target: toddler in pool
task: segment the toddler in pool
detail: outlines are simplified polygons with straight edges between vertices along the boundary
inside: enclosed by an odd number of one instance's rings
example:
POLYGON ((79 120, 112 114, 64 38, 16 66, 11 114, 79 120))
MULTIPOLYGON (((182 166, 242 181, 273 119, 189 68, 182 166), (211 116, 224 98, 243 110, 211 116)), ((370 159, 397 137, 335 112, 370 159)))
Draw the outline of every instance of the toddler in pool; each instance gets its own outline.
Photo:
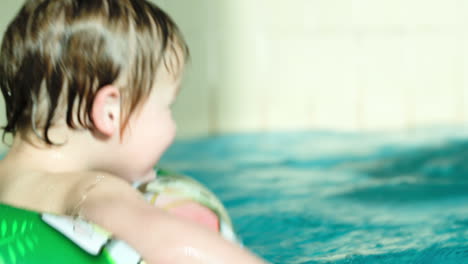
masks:
MULTIPOLYGON (((249 252, 223 239, 216 233, 194 222, 168 213, 146 202, 142 194, 131 185, 137 182, 149 182, 156 177, 153 167, 173 140, 176 130, 171 114, 171 105, 176 98, 188 53, 187 47, 176 25, 167 14, 146 0, 28 0, 8 27, 0 51, 0 87, 5 98, 7 121, 5 132, 13 135, 13 142, 8 153, 0 163, 0 203, 4 209, 0 216, 0 263, 26 263, 19 260, 41 242, 36 238, 27 239, 26 234, 36 226, 25 221, 8 226, 8 214, 23 215, 34 219, 36 211, 47 222, 53 226, 64 220, 53 216, 69 216, 82 221, 78 229, 85 233, 87 228, 98 229, 102 233, 124 242, 116 248, 132 248, 139 256, 139 262, 163 264, 194 263, 264 263, 249 252), (7 241, 16 241, 14 245, 8 245, 7 241)), ((44 252, 45 259, 36 259, 37 263, 62 263, 44 252)), ((99 263, 96 259, 89 257, 89 263, 99 263)), ((69 258, 66 263, 79 263, 69 258)), ((118 259, 112 261, 103 263, 119 263, 118 259)), ((110 240, 100 239, 106 243, 110 240)))

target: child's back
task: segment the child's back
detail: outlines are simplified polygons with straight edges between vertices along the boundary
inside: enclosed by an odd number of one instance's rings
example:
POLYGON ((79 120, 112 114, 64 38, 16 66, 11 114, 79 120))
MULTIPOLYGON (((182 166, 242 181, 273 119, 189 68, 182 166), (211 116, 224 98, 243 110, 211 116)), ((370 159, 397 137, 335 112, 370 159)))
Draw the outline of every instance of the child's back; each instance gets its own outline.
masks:
POLYGON ((175 127, 170 108, 176 96, 188 51, 177 27, 163 11, 144 0, 29 0, 8 28, 0 52, 0 86, 6 101, 7 122, 4 132, 13 134, 14 140, 11 149, 0 165, 0 203, 28 211, 64 215, 89 221, 102 227, 134 248, 148 263, 261 263, 256 258, 223 240, 216 234, 188 221, 171 216, 145 202, 141 194, 132 187, 132 183, 148 181, 155 178, 153 167, 175 137, 175 127))

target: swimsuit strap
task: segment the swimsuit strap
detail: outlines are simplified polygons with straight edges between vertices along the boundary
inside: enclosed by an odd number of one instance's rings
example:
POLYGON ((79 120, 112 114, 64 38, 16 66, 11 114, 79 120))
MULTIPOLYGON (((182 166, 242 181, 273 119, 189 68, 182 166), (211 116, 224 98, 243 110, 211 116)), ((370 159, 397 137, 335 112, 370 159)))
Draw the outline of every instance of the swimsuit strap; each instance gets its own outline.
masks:
POLYGON ((86 200, 90 192, 100 183, 105 179, 105 176, 103 175, 97 175, 93 183, 88 186, 83 193, 80 200, 78 202, 70 213, 70 215, 76 218, 83 219, 84 219, 83 215, 82 214, 82 207, 86 200))

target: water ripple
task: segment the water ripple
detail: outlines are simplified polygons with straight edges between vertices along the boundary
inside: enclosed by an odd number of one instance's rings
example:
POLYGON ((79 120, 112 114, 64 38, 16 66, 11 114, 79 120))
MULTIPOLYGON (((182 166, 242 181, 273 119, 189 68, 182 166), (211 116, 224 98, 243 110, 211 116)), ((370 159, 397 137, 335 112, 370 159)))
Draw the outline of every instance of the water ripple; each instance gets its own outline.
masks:
POLYGON ((358 134, 314 133, 232 135, 177 142, 162 160, 162 165, 185 173, 196 178, 213 190, 224 202, 232 217, 238 232, 248 247, 271 262, 293 264, 322 263, 468 263, 468 134, 466 129, 456 130, 446 129, 407 134, 358 134))

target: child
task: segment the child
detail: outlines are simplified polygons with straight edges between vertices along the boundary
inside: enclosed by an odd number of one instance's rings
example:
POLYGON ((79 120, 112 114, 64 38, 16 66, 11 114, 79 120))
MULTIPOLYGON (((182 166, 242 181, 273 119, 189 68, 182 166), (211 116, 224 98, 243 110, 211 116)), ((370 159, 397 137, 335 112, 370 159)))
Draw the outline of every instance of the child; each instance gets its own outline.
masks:
MULTIPOLYGON (((6 31, 0 53, 0 86, 6 101, 7 124, 4 131, 14 136, 10 151, 0 163, 0 204, 4 208, 0 215, 0 248, 0 263, 25 263, 23 258, 38 245, 47 246, 40 238, 26 235, 38 225, 13 221, 10 228, 8 215, 41 216, 43 221, 59 229, 64 214, 82 222, 74 222, 72 231, 103 228, 104 244, 109 242, 105 234, 110 233, 115 240, 125 241, 125 245, 116 246, 118 255, 130 246, 148 263, 264 263, 251 254, 223 239, 217 234, 195 223, 169 214, 149 204, 131 184, 138 182, 148 182, 155 178, 153 167, 174 138, 176 129, 170 108, 175 99, 188 53, 186 45, 175 23, 159 8, 144 0, 28 0, 6 31)), ((36 254, 36 263, 79 263, 71 257, 63 262, 48 253, 36 254)), ((65 254, 67 249, 63 246, 57 254, 65 254)), ((98 239, 91 233, 89 240, 98 239)), ((88 258, 93 263, 98 263, 96 259, 88 258)), ((48 226, 40 230, 49 232, 48 226)))

